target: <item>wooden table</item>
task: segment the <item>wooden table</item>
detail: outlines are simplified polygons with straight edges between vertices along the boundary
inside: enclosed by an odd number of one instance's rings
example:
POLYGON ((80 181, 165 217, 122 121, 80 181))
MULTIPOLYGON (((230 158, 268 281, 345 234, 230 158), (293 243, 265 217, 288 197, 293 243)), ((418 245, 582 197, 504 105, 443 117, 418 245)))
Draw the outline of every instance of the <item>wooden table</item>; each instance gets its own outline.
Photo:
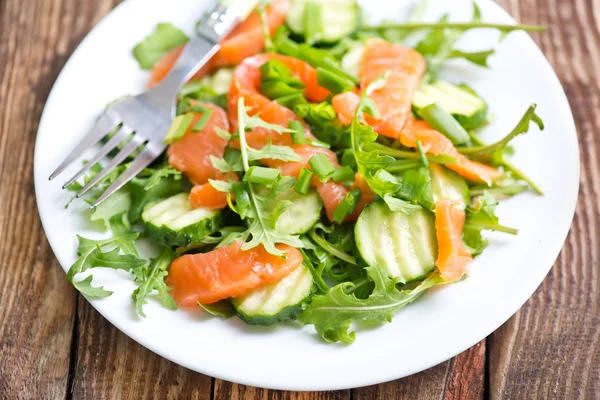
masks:
POLYGON ((121 333, 96 312, 68 283, 45 238, 37 212, 34 192, 32 163, 35 137, 41 112, 52 85, 68 57, 91 28, 117 4, 120 0, 0 0, 0 379, 0 398, 49 399, 117 398, 282 399, 357 399, 380 398, 433 399, 522 398, 600 399, 600 200, 600 11, 600 0, 500 0, 501 5, 523 23, 546 24, 553 28, 547 33, 534 36, 558 73, 572 106, 578 126, 582 160, 581 192, 574 222, 565 246, 554 267, 540 288, 518 313, 489 337, 453 359, 416 375, 389 383, 352 390, 318 393, 296 393, 265 390, 229 383, 189 371, 150 352, 121 333))

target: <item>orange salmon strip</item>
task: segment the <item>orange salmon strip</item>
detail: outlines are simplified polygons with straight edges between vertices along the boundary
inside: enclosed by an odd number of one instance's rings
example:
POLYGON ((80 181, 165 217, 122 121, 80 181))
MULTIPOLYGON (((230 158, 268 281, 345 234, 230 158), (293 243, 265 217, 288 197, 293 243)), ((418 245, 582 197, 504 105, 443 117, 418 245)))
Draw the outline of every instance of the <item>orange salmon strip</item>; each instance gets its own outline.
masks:
MULTIPOLYGON (((245 21, 236 27, 221 43, 221 48, 213 58, 195 75, 193 79, 199 79, 211 73, 219 67, 236 65, 242 62, 246 58, 258 53, 264 50, 264 39, 261 20, 257 12, 252 12, 245 21)), ((185 46, 181 45, 163 56, 163 58, 156 63, 151 73, 151 78, 148 87, 152 87, 159 83, 170 71, 185 46)), ((272 35, 279 26, 281 26, 285 21, 289 6, 289 0, 275 0, 265 11, 267 24, 272 35)))
MULTIPOLYGON (((421 54, 407 47, 377 39, 372 39, 367 44, 364 52, 360 71, 361 89, 365 90, 374 80, 389 72, 385 87, 372 93, 370 97, 377 106, 381 117, 377 119, 367 115, 366 119, 376 132, 387 137, 398 138, 411 113, 411 104, 413 96, 418 88, 425 69, 425 61, 421 54)), ((332 103, 341 122, 347 125, 352 121, 358 105, 358 95, 348 92, 335 96, 332 103)))
POLYGON ((435 156, 440 155, 446 155, 456 158, 457 164, 446 164, 447 167, 467 179, 476 182, 483 182, 489 185, 495 180, 501 177, 503 173, 497 169, 474 161, 470 160, 458 151, 449 139, 441 133, 435 130, 424 121, 410 119, 400 137, 401 144, 407 147, 418 148, 417 141, 420 141, 424 152, 435 156))
POLYGON ((278 282, 290 274, 302 264, 303 259, 301 254, 297 249, 284 245, 277 245, 278 249, 286 252, 286 258, 275 256, 269 253, 261 246, 246 251, 242 250, 243 243, 237 241, 229 245, 219 248, 207 253, 186 255, 174 260, 170 267, 166 282, 172 289, 171 293, 178 306, 194 306, 199 302, 203 304, 211 304, 224 299, 243 296, 253 289, 278 282))
POLYGON ((192 183, 196 185, 201 185, 208 182, 208 179, 220 179, 224 176, 213 167, 210 158, 211 155, 219 158, 223 157, 227 142, 216 133, 216 127, 228 131, 229 125, 225 111, 216 105, 205 103, 200 106, 212 109, 210 117, 204 129, 200 132, 193 132, 192 129, 201 116, 201 113, 196 113, 189 130, 187 131, 182 139, 170 145, 167 151, 167 155, 169 164, 178 170, 186 174, 192 183))
POLYGON ((463 228, 465 223, 465 211, 460 206, 460 202, 456 201, 438 201, 436 204, 435 214, 436 220, 435 225, 438 244, 438 256, 436 261, 436 265, 443 279, 448 282, 452 282, 461 278, 467 272, 467 266, 472 260, 472 255, 465 249, 462 239, 463 228))

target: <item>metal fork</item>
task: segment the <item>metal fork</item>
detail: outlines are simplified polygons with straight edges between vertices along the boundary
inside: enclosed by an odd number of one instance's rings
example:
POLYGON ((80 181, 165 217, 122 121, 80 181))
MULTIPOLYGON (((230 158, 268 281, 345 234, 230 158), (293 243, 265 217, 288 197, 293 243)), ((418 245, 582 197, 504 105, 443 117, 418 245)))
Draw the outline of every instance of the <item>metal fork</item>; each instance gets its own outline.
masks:
POLYGON ((197 26, 196 31, 197 36, 190 40, 170 72, 163 81, 153 88, 134 97, 127 98, 112 105, 101 114, 91 129, 50 176, 50 180, 54 179, 66 168, 81 156, 84 151, 101 141, 110 132, 116 131, 93 157, 72 177, 63 185, 63 189, 81 177, 94 165, 123 143, 123 147, 117 154, 75 197, 80 198, 103 179, 129 156, 137 150, 142 149, 128 167, 95 202, 90 208, 95 208, 122 187, 162 154, 165 149, 163 139, 176 112, 176 98, 181 87, 190 78, 220 49, 219 41, 239 22, 239 10, 218 4, 206 13, 197 26))

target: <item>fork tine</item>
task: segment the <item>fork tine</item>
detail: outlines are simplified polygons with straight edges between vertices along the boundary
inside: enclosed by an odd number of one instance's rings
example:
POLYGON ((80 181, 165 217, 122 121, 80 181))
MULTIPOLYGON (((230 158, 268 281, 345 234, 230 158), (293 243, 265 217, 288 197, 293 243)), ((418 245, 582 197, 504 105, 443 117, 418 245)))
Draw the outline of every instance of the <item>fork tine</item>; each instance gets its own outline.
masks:
POLYGON ((121 188, 137 175, 140 172, 149 165, 161 154, 165 147, 161 145, 156 145, 153 143, 148 143, 144 149, 131 164, 128 169, 115 180, 112 184, 96 201, 89 209, 93 209, 99 205, 121 188))
POLYGON ((57 176, 75 160, 80 157, 83 152, 93 145, 97 143, 108 133, 118 125, 106 112, 103 112, 90 130, 78 144, 64 160, 49 177, 49 181, 53 179, 57 176))
POLYGON ((100 181, 107 176, 110 172, 122 162, 132 153, 144 143, 144 139, 140 139, 139 135, 134 135, 131 139, 115 157, 107 164, 105 168, 86 185, 75 197, 79 198, 89 191, 92 188, 100 181))
POLYGON ((93 157, 72 177, 66 182, 64 184, 62 187, 64 189, 78 179, 100 160, 103 158, 119 145, 124 139, 132 133, 130 130, 125 127, 121 127, 104 145, 97 154, 93 157))

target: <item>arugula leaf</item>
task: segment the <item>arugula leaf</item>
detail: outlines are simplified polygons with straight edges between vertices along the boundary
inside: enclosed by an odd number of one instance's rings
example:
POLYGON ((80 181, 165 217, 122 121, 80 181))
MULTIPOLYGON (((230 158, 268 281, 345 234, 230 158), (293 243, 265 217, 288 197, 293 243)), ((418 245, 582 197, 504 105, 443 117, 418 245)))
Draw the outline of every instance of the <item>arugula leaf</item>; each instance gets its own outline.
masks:
POLYGON ((146 184, 143 188, 146 192, 150 190, 160 183, 163 179, 171 177, 176 180, 180 180, 182 176, 182 173, 168 164, 167 164, 157 169, 147 169, 143 172, 151 172, 146 184))
POLYGON ((182 44, 186 43, 189 39, 183 32, 172 24, 168 23, 159 23, 156 27, 154 31, 134 47, 132 54, 139 64, 141 69, 148 70, 152 69, 155 63, 161 59, 167 52, 182 44))
POLYGON ((518 234, 518 230, 500 225, 499 220, 495 213, 498 202, 490 192, 484 190, 484 194, 473 199, 471 204, 467 209, 467 213, 466 220, 463 231, 463 241, 473 255, 478 255, 488 246, 488 240, 482 236, 482 230, 492 230, 514 235, 518 234))
MULTIPOLYGON (((286 254, 277 248, 276 244, 281 243, 298 248, 304 245, 297 235, 282 234, 274 230, 273 215, 269 210, 269 200, 273 198, 273 190, 269 190, 268 195, 263 195, 259 185, 248 182, 243 182, 232 185, 241 219, 249 219, 249 226, 246 232, 240 234, 240 239, 247 242, 241 247, 244 251, 258 246, 263 245, 266 251, 274 255, 282 256, 286 254), (244 198, 248 199, 240 207, 240 201, 244 198), (236 188, 241 189, 236 194, 236 188)), ((244 104, 244 98, 240 97, 238 104, 239 135, 241 156, 244 172, 249 171, 249 154, 245 134, 246 128, 252 128, 260 126, 284 132, 289 130, 278 125, 270 124, 263 121, 258 117, 251 117, 247 115, 244 104)))
POLYGON ((419 168, 408 170, 403 173, 402 184, 398 196, 415 204, 419 204, 429 210, 435 210, 435 205, 431 185, 431 179, 429 169, 424 167, 419 167, 419 168))
MULTIPOLYGON (((489 146, 485 145, 483 141, 477 136, 471 133, 470 134, 471 141, 478 146, 472 147, 479 154, 478 158, 483 158, 487 156, 489 159, 483 161, 498 167, 501 167, 513 177, 526 182, 533 191, 539 195, 543 195, 543 191, 535 182, 510 162, 507 159, 511 152, 511 148, 507 145, 513 138, 528 131, 532 120, 540 129, 544 130, 544 124, 540 117, 535 114, 536 105, 532 104, 514 129, 503 139, 489 146)), ((466 150, 462 149, 458 150, 462 152, 466 150)))
POLYGON ((72 265, 67 274, 67 279, 72 282, 76 274, 83 272, 91 268, 95 268, 100 267, 120 270, 131 271, 144 265, 147 262, 135 255, 129 254, 121 254, 120 249, 116 248, 106 252, 102 252, 99 246, 98 246, 81 254, 77 261, 72 265))
POLYGON ((303 161, 303 158, 295 152, 292 148, 288 146, 272 145, 271 141, 269 140, 266 145, 262 148, 258 150, 247 146, 247 154, 249 162, 262 160, 267 159, 296 162, 303 161))
POLYGON ((386 203, 391 211, 398 212, 402 212, 406 214, 410 214, 415 211, 419 210, 421 207, 417 205, 413 204, 401 199, 394 197, 388 193, 386 193, 383 198, 386 203))
POLYGON ((160 302, 166 307, 173 310, 177 309, 177 305, 169 293, 170 288, 166 284, 164 279, 168 274, 167 270, 175 256, 174 252, 169 248, 164 248, 158 257, 151 260, 150 264, 142 269, 140 275, 136 280, 139 284, 138 288, 133 291, 132 298, 139 315, 145 318, 146 316, 143 311, 143 306, 147 304, 146 297, 152 292, 156 290, 159 296, 160 302))
POLYGON ((93 221, 103 221, 107 229, 111 229, 111 218, 116 215, 126 213, 130 210, 132 203, 131 193, 127 185, 119 190, 95 208, 91 215, 90 219, 93 221))
POLYGON ((544 124, 542 120, 535 112, 537 106, 536 104, 532 104, 525 113, 512 131, 503 138, 495 143, 489 145, 463 148, 459 149, 460 152, 469 156, 475 156, 504 150, 511 141, 516 137, 529 131, 532 122, 536 124, 540 130, 544 131, 544 124))
POLYGON ((312 324, 323 339, 328 342, 341 342, 349 345, 355 340, 356 332, 349 332, 350 327, 353 322, 368 321, 375 323, 391 322, 394 312, 400 308, 411 303, 428 289, 434 286, 444 284, 444 282, 438 274, 431 275, 412 290, 398 290, 384 268, 366 267, 366 271, 369 279, 374 282, 374 288, 372 294, 367 299, 360 299, 351 293, 355 287, 354 283, 348 282, 342 283, 330 289, 327 294, 314 296, 312 303, 299 317, 299 321, 305 324, 312 324))
POLYGON ((104 287, 96 287, 90 286, 93 278, 91 275, 81 281, 72 283, 77 290, 84 295, 89 298, 95 299, 108 297, 114 293, 111 291, 104 290, 104 287))
POLYGON ((227 319, 236 315, 236 312, 230 301, 226 300, 224 300, 211 304, 203 304, 199 302, 197 304, 210 314, 214 316, 218 316, 227 319))

